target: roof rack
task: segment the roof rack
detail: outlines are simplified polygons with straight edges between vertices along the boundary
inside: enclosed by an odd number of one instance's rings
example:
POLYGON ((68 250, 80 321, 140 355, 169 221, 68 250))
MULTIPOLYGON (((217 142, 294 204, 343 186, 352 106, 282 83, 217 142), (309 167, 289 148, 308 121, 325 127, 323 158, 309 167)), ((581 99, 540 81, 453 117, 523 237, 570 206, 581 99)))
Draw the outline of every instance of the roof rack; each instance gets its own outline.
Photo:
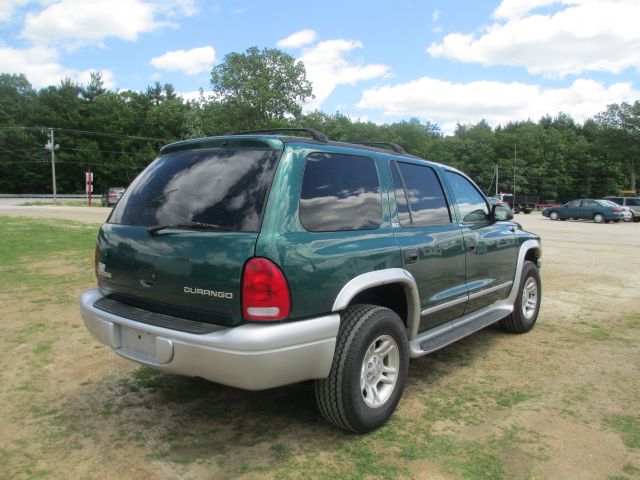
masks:
POLYGON ((286 132, 305 132, 310 134, 313 139, 320 142, 325 143, 330 142, 327 136, 321 132, 317 130, 309 128, 274 128, 270 129, 252 130, 239 132, 228 134, 231 135, 239 135, 250 134, 263 133, 286 132))
POLYGON ((391 148, 394 152, 402 154, 408 154, 400 145, 390 142, 381 142, 359 141, 351 141, 350 143, 362 145, 367 146, 386 146, 391 148))

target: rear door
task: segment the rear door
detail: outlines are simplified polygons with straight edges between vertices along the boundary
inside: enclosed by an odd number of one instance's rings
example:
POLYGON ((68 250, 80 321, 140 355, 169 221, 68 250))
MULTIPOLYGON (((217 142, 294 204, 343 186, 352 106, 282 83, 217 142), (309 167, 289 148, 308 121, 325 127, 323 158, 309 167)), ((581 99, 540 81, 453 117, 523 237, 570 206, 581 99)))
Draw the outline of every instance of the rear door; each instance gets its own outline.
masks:
POLYGON ((467 178, 459 173, 446 170, 445 177, 449 188, 454 198, 457 211, 459 224, 463 234, 466 254, 466 281, 469 297, 465 314, 479 309, 506 297, 511 289, 515 274, 515 268, 517 257, 517 246, 514 226, 512 222, 491 222, 489 205, 480 190, 467 178))
POLYGON ((230 325, 241 322, 240 286, 243 266, 246 260, 253 256, 267 195, 281 152, 268 147, 258 148, 220 148, 182 151, 160 156, 135 180, 115 208, 107 223, 101 229, 98 240, 99 256, 99 285, 103 293, 123 302, 146 309, 201 321, 230 325), (193 223, 210 227, 196 230, 182 227, 193 223), (148 230, 153 226, 169 226, 154 233, 148 230))
POLYGON ((420 294, 422 315, 419 331, 423 331, 461 316, 465 309, 467 290, 465 279, 465 256, 462 232, 460 226, 455 223, 440 181, 434 169, 429 166, 398 161, 389 163, 393 179, 397 212, 397 222, 394 234, 400 248, 404 266, 415 278, 420 294))

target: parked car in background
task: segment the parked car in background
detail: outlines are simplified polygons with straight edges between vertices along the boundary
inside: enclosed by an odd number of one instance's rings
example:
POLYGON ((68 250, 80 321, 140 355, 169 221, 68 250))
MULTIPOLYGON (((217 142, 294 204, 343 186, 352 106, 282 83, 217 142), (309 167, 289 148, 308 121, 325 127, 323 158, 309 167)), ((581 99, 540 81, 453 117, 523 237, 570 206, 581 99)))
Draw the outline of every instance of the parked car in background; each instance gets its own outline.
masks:
POLYGON ((103 193, 101 198, 102 206, 106 206, 110 207, 115 205, 123 195, 125 191, 125 187, 110 187, 103 193))
POLYGON ((612 221, 618 222, 624 219, 624 215, 622 207, 607 200, 583 199, 578 199, 569 202, 562 206, 558 207, 550 207, 543 210, 542 214, 552 220, 581 219, 591 219, 596 223, 608 223, 612 221))
POLYGON ((513 213, 517 214, 521 212, 527 214, 531 213, 535 209, 538 202, 538 197, 518 194, 516 195, 505 193, 501 193, 493 196, 498 200, 507 204, 512 209, 513 213))
POLYGON ((620 208, 623 214, 623 221, 627 222, 631 222, 633 219, 633 215, 629 207, 624 206, 620 206, 620 205, 610 200, 602 200, 600 201, 605 202, 609 205, 615 207, 620 208))
POLYGON ((628 207, 631 212, 632 216, 632 220, 636 222, 640 221, 640 198, 636 197, 607 196, 605 199, 613 202, 618 205, 628 207))

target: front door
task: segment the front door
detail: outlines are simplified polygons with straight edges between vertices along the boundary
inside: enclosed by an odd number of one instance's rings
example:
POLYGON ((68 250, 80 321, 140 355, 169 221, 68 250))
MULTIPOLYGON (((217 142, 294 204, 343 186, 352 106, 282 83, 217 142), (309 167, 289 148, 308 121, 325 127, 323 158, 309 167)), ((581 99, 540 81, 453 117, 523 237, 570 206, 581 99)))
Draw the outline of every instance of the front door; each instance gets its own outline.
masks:
POLYGON ((466 254, 466 281, 469 297, 465 313, 469 313, 491 304, 506 297, 510 291, 514 280, 518 249, 516 242, 515 227, 512 222, 491 222, 489 206, 484 196, 470 180, 457 172, 445 171, 445 176, 455 202, 459 224, 463 234, 466 254))
POLYGON ((467 292, 465 274, 465 253, 461 228, 455 221, 436 173, 432 167, 405 162, 389 162, 394 185, 396 209, 394 234, 401 251, 403 267, 411 273, 415 279, 419 290, 422 314, 419 331, 423 331, 463 315, 467 299, 467 292))

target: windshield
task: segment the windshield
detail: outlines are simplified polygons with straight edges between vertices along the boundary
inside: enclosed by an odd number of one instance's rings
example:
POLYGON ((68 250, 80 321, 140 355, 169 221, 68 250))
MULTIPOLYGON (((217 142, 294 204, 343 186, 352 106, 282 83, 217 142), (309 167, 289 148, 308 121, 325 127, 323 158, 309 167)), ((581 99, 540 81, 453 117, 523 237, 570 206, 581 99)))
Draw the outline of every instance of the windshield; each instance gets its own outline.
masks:
POLYGON ((184 151, 161 156, 149 165, 131 185, 118 203, 109 219, 109 223, 142 226, 173 224, 205 223, 219 225, 233 231, 255 232, 259 231, 266 198, 281 151, 258 149, 239 149, 235 150, 206 150, 184 151))

